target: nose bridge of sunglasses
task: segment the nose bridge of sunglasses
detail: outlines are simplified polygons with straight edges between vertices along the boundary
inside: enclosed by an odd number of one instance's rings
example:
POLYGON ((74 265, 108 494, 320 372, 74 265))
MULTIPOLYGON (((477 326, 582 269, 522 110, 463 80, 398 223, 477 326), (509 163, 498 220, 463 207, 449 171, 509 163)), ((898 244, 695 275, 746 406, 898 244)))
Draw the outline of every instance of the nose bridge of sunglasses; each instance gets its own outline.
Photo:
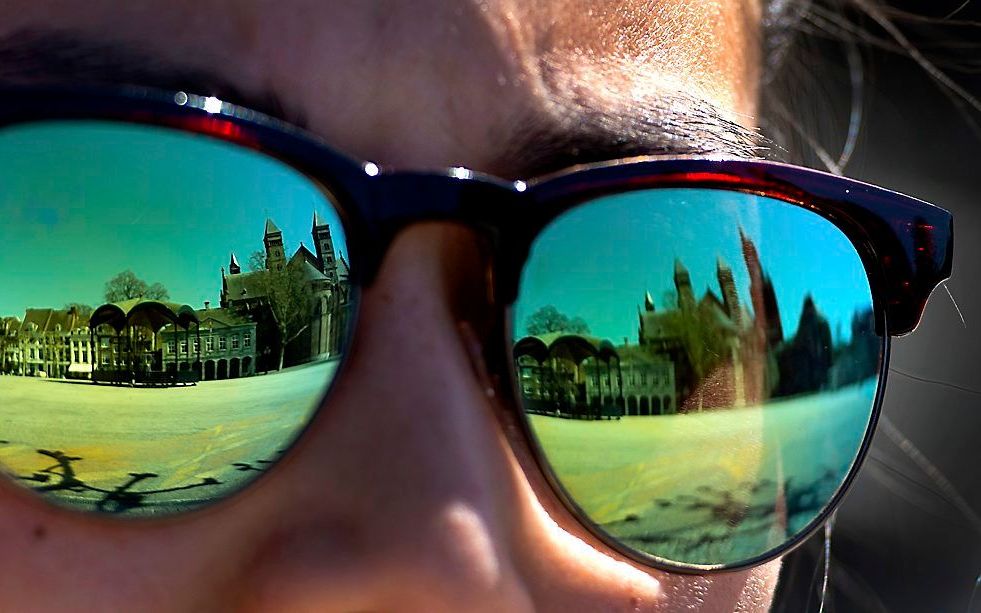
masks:
POLYGON ((370 201, 363 213, 374 243, 365 266, 364 282, 370 285, 390 244, 401 231, 416 223, 439 221, 464 225, 480 233, 488 242, 493 254, 497 254, 507 241, 505 221, 514 217, 522 204, 523 194, 514 184, 503 180, 473 174, 468 170, 456 168, 443 173, 403 173, 381 174, 371 180, 370 201))

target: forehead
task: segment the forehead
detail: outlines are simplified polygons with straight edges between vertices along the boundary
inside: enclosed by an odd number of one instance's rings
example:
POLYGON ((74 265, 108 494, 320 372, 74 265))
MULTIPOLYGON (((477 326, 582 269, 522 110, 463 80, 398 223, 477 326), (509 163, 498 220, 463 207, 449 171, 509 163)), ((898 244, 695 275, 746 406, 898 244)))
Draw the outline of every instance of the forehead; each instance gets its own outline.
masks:
MULTIPOLYGON (((753 0, 625 0, 591 3, 564 0, 489 0, 484 2, 433 0, 326 2, 321 0, 120 2, 101 0, 78 4, 13 0, 0 6, 0 59, 4 56, 3 39, 23 41, 25 32, 41 39, 53 32, 81 43, 54 61, 79 64, 80 79, 111 80, 114 62, 121 73, 135 74, 131 63, 158 64, 162 72, 205 71, 250 98, 277 97, 288 119, 302 123, 340 149, 359 157, 410 168, 464 165, 501 174, 520 174, 535 164, 523 152, 548 140, 546 148, 567 149, 575 162, 575 149, 623 141, 625 153, 691 153, 691 143, 664 142, 676 114, 717 115, 720 122, 751 123, 756 77, 756 32, 760 19, 753 0), (112 58, 83 57, 95 49, 108 50, 112 58), (95 76, 86 64, 105 63, 95 76)), ((712 130, 687 140, 710 140, 712 130)), ((179 79, 168 79, 167 86, 181 86, 179 79)), ((605 152, 592 157, 621 157, 605 152)))

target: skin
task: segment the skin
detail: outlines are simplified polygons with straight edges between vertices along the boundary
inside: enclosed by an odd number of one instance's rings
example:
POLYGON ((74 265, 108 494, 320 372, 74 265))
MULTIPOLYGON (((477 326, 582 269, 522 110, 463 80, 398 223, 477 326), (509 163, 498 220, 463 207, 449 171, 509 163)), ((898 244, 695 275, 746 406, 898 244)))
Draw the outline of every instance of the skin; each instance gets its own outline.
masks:
MULTIPOLYGON (((703 577, 668 574, 627 561, 595 539, 559 504, 534 463, 513 419, 513 410, 480 360, 484 344, 501 342, 486 333, 491 308, 482 282, 489 263, 470 229, 433 223, 413 226, 395 240, 376 282, 364 291, 359 326, 344 376, 300 442, 268 476, 230 500, 182 518, 134 523, 84 516, 57 509, 8 483, 0 484, 0 591, 9 610, 427 610, 655 610, 754 611, 768 608, 780 562, 745 571, 703 577)), ((521 125, 560 137, 592 122, 614 134, 621 123, 643 147, 659 137, 628 126, 638 115, 656 114, 666 95, 705 101, 725 119, 751 128, 756 110, 760 8, 754 0, 623 1, 588 4, 560 0, 464 2, 431 0, 354 2, 272 2, 64 3, 14 0, 0 5, 0 38, 27 28, 49 28, 136 50, 171 66, 213 72, 246 97, 276 93, 284 114, 350 155, 405 169, 463 166, 504 176, 522 177, 594 155, 560 143, 542 160, 515 151, 521 125)), ((668 153, 663 144, 646 148, 668 153)))

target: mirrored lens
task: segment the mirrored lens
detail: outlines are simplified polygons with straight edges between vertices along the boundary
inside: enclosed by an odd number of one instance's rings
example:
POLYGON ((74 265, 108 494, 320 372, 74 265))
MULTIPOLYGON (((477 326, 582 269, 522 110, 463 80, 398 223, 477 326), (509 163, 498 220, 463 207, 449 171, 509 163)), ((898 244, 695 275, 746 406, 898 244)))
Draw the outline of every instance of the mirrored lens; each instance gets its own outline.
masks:
POLYGON ((619 194, 583 204, 559 217, 536 240, 525 268, 514 313, 514 359, 526 413, 540 449, 565 494, 600 531, 629 549, 670 562, 703 565, 737 565, 771 552, 807 529, 835 496, 855 462, 868 429, 877 392, 883 341, 876 331, 869 284, 863 264, 849 240, 827 220, 800 207, 761 196, 708 189, 658 189, 619 194))
POLYGON ((34 123, 0 129, 0 244, 0 322, 0 465, 15 480, 57 502, 82 509, 131 515, 163 514, 192 508, 232 493, 271 467, 298 435, 319 405, 343 353, 351 308, 345 234, 327 191, 278 161, 253 151, 207 137, 156 127, 89 121, 34 123))

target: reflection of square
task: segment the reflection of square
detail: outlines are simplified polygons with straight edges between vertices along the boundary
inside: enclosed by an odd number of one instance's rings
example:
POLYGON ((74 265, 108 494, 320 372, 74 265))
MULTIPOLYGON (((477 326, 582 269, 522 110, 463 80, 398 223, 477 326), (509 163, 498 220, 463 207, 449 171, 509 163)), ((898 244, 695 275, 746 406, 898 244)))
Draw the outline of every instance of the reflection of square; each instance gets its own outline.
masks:
POLYGON ((174 506, 193 506, 230 493, 257 474, 256 469, 245 474, 235 468, 236 462, 262 469, 288 447, 316 409, 326 384, 332 379, 337 362, 326 361, 278 373, 221 381, 210 381, 176 389, 136 388, 23 377, 4 377, 0 389, 0 422, 15 425, 17 439, 0 441, 0 465, 27 485, 60 502, 92 509, 105 501, 106 494, 122 487, 129 494, 142 498, 137 506, 101 509, 132 514, 162 512, 174 506))

